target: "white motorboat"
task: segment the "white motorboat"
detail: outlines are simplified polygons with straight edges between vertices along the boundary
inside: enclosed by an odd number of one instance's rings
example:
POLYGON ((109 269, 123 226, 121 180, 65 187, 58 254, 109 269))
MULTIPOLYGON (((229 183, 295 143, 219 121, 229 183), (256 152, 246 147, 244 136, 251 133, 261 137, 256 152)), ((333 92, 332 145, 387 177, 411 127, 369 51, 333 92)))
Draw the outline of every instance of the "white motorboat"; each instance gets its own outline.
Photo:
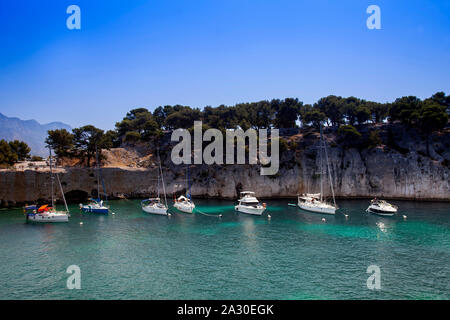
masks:
POLYGON ((179 210, 186 213, 192 213, 194 208, 195 208, 195 204, 192 201, 192 200, 184 196, 180 196, 179 198, 175 199, 174 207, 179 210))
POLYGON ((328 156, 326 145, 323 136, 322 129, 322 125, 320 125, 320 149, 319 153, 320 159, 320 193, 310 194, 312 193, 303 194, 298 196, 298 207, 304 210, 317 213, 328 214, 334 214, 338 208, 336 204, 330 166, 328 156), (324 168, 323 161, 323 157, 322 152, 325 156, 326 167, 326 171, 328 171, 329 184, 330 186, 333 204, 326 202, 323 196, 324 184, 323 170, 324 168))
POLYGON ((166 194, 165 186, 162 169, 161 163, 159 155, 159 148, 158 151, 158 159, 159 163, 158 176, 158 184, 157 188, 158 192, 158 196, 155 198, 151 198, 141 201, 141 206, 143 211, 147 213, 161 215, 168 215, 168 208, 166 194), (160 179, 162 184, 164 197, 164 203, 161 202, 160 195, 160 186, 159 188, 160 179))
POLYGON ((161 202, 159 197, 157 198, 152 198, 144 200, 141 202, 142 208, 142 210, 148 213, 155 214, 163 215, 167 215, 167 210, 168 210, 167 206, 162 203, 161 202))
POLYGON ((259 200, 255 197, 255 193, 250 191, 242 191, 244 192, 240 192, 241 197, 238 201, 238 203, 235 207, 235 210, 239 212, 255 215, 262 215, 266 208, 266 203, 260 204, 259 200))
POLYGON ((384 200, 379 200, 375 198, 375 199, 371 200, 371 204, 369 206, 366 211, 377 215, 384 216, 392 216, 396 214, 398 210, 398 207, 389 203, 384 200))
POLYGON ((50 165, 51 187, 51 205, 46 205, 38 206, 34 205, 25 207, 24 212, 26 216, 26 220, 30 222, 48 223, 57 222, 68 222, 70 216, 67 204, 59 177, 56 173, 58 183, 62 196, 65 205, 66 211, 58 211, 55 209, 54 192, 54 178, 52 166, 52 159, 51 148, 49 147, 50 154, 49 161, 50 165))

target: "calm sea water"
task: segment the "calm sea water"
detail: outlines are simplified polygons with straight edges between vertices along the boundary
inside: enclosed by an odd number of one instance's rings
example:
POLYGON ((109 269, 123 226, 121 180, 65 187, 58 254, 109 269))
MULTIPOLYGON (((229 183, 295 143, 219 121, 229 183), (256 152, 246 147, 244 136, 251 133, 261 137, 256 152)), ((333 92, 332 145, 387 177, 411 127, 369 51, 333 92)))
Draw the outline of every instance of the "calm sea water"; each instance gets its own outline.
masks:
POLYGON ((335 217, 304 212, 286 205, 294 200, 267 201, 271 219, 234 213, 232 202, 200 200, 195 201, 199 210, 210 215, 223 214, 222 218, 208 216, 198 213, 193 215, 173 214, 170 218, 143 213, 137 200, 110 201, 114 215, 105 216, 83 215, 76 206, 71 206, 72 215, 68 224, 27 225, 21 210, 0 210, 0 299, 450 299, 450 203, 393 202, 400 205, 400 217, 384 218, 365 214, 368 201, 342 201, 338 203, 349 217, 337 213, 335 217), (381 290, 375 291, 367 289, 367 266, 375 264, 381 268, 381 290), (70 290, 66 288, 67 275, 66 270, 69 265, 78 265, 81 270, 81 290, 70 290), (407 215, 406 221, 401 215, 407 215))

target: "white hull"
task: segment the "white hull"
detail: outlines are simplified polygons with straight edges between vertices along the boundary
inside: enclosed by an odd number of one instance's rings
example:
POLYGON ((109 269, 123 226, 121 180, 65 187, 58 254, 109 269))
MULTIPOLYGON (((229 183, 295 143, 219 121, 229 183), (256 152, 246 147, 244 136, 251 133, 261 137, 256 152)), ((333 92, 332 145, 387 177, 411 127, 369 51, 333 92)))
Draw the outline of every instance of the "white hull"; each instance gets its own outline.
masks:
POLYGON ((397 212, 397 210, 381 210, 378 207, 374 208, 372 206, 368 206, 370 207, 366 210, 369 212, 376 215, 383 216, 394 216, 397 212))
POLYGON ((192 213, 195 206, 194 204, 189 204, 177 202, 174 205, 174 207, 180 211, 184 212, 185 213, 192 213))
POLYGON ((251 206, 240 205, 236 205, 235 208, 236 211, 248 214, 257 215, 262 215, 262 214, 265 210, 266 209, 262 206, 255 207, 251 206))
POLYGON ((142 210, 146 212, 147 213, 161 215, 167 215, 167 208, 163 208, 151 206, 142 206, 142 210))
POLYGON ((301 209, 312 212, 326 214, 330 214, 334 215, 336 210, 336 208, 328 205, 324 206, 311 205, 307 203, 298 203, 298 205, 301 209))
POLYGON ((47 213, 41 214, 39 213, 27 216, 27 221, 45 223, 64 222, 68 222, 69 215, 67 213, 63 212, 49 212, 51 213, 47 213))

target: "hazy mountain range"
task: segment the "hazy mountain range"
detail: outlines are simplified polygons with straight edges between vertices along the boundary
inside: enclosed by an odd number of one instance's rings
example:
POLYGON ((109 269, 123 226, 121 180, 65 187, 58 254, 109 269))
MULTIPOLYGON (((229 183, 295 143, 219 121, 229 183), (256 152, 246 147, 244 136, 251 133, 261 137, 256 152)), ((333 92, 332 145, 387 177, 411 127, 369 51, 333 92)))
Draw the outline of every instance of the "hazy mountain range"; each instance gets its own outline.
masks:
POLYGON ((20 140, 26 142, 31 149, 31 155, 48 156, 48 151, 45 147, 45 138, 46 140, 48 130, 63 129, 63 128, 71 131, 72 128, 67 124, 60 122, 53 122, 46 124, 41 124, 34 120, 23 120, 13 117, 8 117, 0 113, 0 139, 4 139, 8 141, 15 140, 20 140))

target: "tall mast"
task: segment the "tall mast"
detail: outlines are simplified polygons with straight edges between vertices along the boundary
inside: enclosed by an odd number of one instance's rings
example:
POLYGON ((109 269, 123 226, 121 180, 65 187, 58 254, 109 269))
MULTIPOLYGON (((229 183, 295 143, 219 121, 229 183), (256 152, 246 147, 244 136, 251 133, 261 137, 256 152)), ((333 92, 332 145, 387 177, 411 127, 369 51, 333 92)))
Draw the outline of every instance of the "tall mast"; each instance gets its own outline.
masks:
POLYGON ((158 146, 157 151, 158 167, 157 184, 157 198, 160 199, 160 177, 161 179, 160 165, 159 148, 158 146))
POLYGON ((328 156, 327 149, 325 142, 323 142, 323 147, 325 152, 325 156, 327 165, 328 174, 330 186, 332 194, 333 202, 335 208, 337 208, 335 198, 333 183, 331 173, 329 160, 328 156))
POLYGON ((320 122, 320 148, 319 152, 320 158, 320 201, 323 201, 323 163, 322 150, 323 146, 322 145, 323 141, 322 130, 322 126, 320 122))
POLYGON ((158 150, 158 154, 159 164, 161 176, 161 180, 163 188, 164 198, 166 207, 168 207, 167 204, 167 200, 166 196, 165 185, 163 175, 161 163, 161 160, 159 154, 159 148, 156 150, 158 150))
POLYGON ((50 168, 51 186, 51 205, 53 209, 54 207, 54 179, 52 169, 52 155, 51 148, 49 145, 49 158, 50 168))
POLYGON ((189 164, 187 164, 186 171, 186 195, 189 200, 190 198, 190 194, 189 177, 189 164))
POLYGON ((101 199, 100 194, 100 182, 99 165, 99 161, 97 145, 96 143, 96 159, 97 175, 97 196, 99 200, 101 199))
POLYGON ((68 205, 67 204, 64 193, 59 177, 59 176, 60 175, 56 174, 57 179, 61 192, 64 202, 67 214, 68 213, 69 213, 68 205))

